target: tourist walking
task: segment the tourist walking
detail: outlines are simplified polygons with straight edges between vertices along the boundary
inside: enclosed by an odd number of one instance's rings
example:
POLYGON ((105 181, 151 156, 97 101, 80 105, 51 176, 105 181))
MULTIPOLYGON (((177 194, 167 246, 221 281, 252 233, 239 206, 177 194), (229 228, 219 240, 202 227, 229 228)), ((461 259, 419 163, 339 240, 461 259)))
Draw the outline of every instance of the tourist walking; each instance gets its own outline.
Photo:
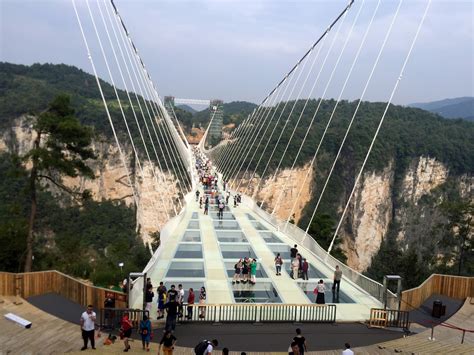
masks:
POLYGON ((199 199, 199 207, 201 210, 202 207, 203 201, 201 196, 199 199))
POLYGON ((290 256, 292 260, 296 258, 298 253, 297 245, 295 244, 293 248, 290 249, 290 256))
POLYGON ((121 338, 123 338, 124 342, 124 352, 128 352, 131 347, 129 344, 129 338, 131 337, 133 325, 129 318, 129 314, 128 312, 124 312, 121 321, 121 338))
POLYGON ((332 290, 338 294, 339 294, 340 284, 342 277, 342 269, 341 271, 339 267, 337 264, 335 270, 334 274, 332 290))
POLYGON ((354 353, 351 349, 351 347, 349 343, 345 343, 345 349, 346 350, 342 351, 342 355, 354 355, 354 353))
POLYGON ((208 215, 209 205, 209 199, 207 196, 205 201, 204 208, 204 214, 207 215, 208 215))
POLYGON ((199 344, 195 346, 194 351, 196 355, 211 355, 214 348, 218 346, 218 342, 216 338, 211 341, 206 340, 202 340, 199 344))
POLYGON ((88 305, 86 310, 82 314, 80 320, 81 329, 83 341, 83 346, 80 351, 86 350, 88 345, 88 340, 90 340, 91 345, 92 349, 95 349, 95 338, 94 340, 96 314, 93 310, 93 305, 88 305))
POLYGON ((195 296, 193 288, 190 288, 188 293, 187 304, 188 304, 187 309, 187 319, 190 320, 192 319, 193 311, 193 306, 195 302, 195 296))
POLYGON ((142 348, 148 352, 150 350, 149 347, 150 342, 152 333, 152 328, 151 323, 147 316, 145 315, 144 314, 143 319, 140 323, 139 330, 141 336, 142 342, 142 348))
POLYGON ((325 294, 326 288, 324 284, 324 282, 321 278, 318 283, 314 291, 314 292, 316 295, 316 303, 319 304, 325 304, 325 294))
POLYGON ((277 255, 274 260, 275 263, 276 273, 277 276, 281 275, 281 268, 283 264, 283 261, 280 254, 281 253, 277 253, 277 255))
POLYGON ((171 355, 173 354, 174 346, 177 342, 177 338, 169 331, 165 331, 165 332, 159 344, 158 353, 159 355, 162 348, 163 354, 166 355, 171 355))
MULTIPOLYGON (((205 304, 206 300, 206 290, 204 286, 202 288, 201 286, 199 297, 199 304, 205 304)), ((206 312, 206 307, 202 306, 198 308, 200 313, 199 316, 199 318, 205 318, 206 312)))
POLYGON ((300 354, 303 355, 305 351, 307 351, 306 339, 305 338, 301 333, 302 333, 300 328, 297 328, 296 331, 296 335, 293 339, 293 341, 297 343, 300 351, 300 354))
POLYGON ((168 331, 175 331, 177 314, 178 312, 178 304, 174 298, 171 298, 165 305, 165 309, 167 310, 167 314, 165 326, 165 330, 168 331))
POLYGON ((293 341, 291 344, 289 349, 288 350, 288 354, 291 355, 300 355, 300 350, 299 346, 297 342, 293 341))
POLYGON ((196 202, 197 202, 199 198, 200 192, 199 190, 196 190, 196 194, 195 192, 196 198, 196 202))
POLYGON ((164 282, 160 282, 160 284, 158 288, 157 287, 158 297, 158 315, 157 319, 163 318, 164 316, 164 306, 166 302, 166 288, 163 283, 164 282))
POLYGON ((183 313, 184 311, 183 307, 185 291, 184 290, 182 284, 179 284, 178 287, 178 318, 183 317, 183 313))
POLYGON ((309 264, 306 259, 303 259, 302 266, 302 276, 303 280, 308 280, 308 276, 309 264))

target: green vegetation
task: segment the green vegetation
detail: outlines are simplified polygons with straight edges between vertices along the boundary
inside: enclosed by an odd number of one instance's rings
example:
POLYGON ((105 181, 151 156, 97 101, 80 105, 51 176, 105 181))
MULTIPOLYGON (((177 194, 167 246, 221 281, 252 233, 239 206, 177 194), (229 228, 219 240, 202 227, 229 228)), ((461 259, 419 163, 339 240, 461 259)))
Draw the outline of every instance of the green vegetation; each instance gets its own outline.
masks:
MULTIPOLYGON (((242 121, 248 117, 257 106, 252 103, 240 101, 234 101, 236 102, 224 103, 223 106, 223 125, 227 125, 232 123, 236 125, 236 128, 242 121)), ((210 111, 208 107, 207 109, 195 113, 193 117, 193 123, 195 126, 199 126, 203 128, 207 128, 210 120, 210 111)))
MULTIPOLYGON (((93 179, 94 175, 90 167, 86 164, 86 160, 96 159, 90 146, 92 142, 92 130, 86 126, 82 126, 74 116, 74 112, 70 107, 70 100, 68 96, 58 95, 49 105, 48 109, 35 118, 33 124, 34 137, 33 147, 22 157, 26 165, 31 165, 29 176, 29 194, 30 210, 26 245, 25 272, 31 272, 35 232, 35 221, 37 210, 37 191, 41 183, 45 181, 53 183, 57 187, 75 197, 81 194, 66 187, 62 183, 62 176, 75 177, 81 176, 86 178, 93 179)), ((88 194, 82 193, 82 198, 88 198, 88 194)))
MULTIPOLYGON (((118 283, 122 276, 118 263, 125 262, 123 272, 142 270, 149 259, 149 254, 136 232, 135 209, 126 206, 123 202, 86 200, 81 206, 68 195, 54 195, 48 191, 45 184, 38 192, 38 210, 35 226, 36 241, 33 251, 34 260, 32 271, 56 269, 71 275, 92 280, 96 284, 105 286, 118 283)), ((26 240, 28 233, 28 217, 30 213, 30 204, 29 171, 25 170, 19 158, 3 152, 0 156, 0 244, 0 270, 18 272, 23 269, 25 260, 26 240)))

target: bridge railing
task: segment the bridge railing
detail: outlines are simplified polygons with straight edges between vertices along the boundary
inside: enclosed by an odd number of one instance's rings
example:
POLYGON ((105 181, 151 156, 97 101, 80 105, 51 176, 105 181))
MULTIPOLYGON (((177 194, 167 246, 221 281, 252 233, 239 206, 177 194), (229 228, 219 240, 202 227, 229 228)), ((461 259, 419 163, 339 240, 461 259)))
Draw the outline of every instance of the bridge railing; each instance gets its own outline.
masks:
POLYGON ((216 323, 235 322, 258 323, 269 322, 334 323, 336 320, 336 313, 337 309, 335 304, 327 304, 323 305, 313 304, 203 304, 195 304, 190 306, 192 309, 192 316, 189 320, 186 316, 187 310, 187 306, 184 307, 184 314, 180 321, 185 322, 207 322, 216 323))
MULTIPOLYGON (((383 302, 383 284, 371 279, 346 265, 327 253, 310 235, 295 225, 281 220, 275 216, 270 214, 262 209, 249 197, 245 196, 245 202, 257 215, 271 225, 278 231, 280 231, 291 238, 296 244, 301 245, 312 252, 315 255, 324 263, 334 269, 337 264, 342 272, 344 277, 381 302, 383 302)), ((392 298, 397 296, 388 290, 391 297, 392 298)))

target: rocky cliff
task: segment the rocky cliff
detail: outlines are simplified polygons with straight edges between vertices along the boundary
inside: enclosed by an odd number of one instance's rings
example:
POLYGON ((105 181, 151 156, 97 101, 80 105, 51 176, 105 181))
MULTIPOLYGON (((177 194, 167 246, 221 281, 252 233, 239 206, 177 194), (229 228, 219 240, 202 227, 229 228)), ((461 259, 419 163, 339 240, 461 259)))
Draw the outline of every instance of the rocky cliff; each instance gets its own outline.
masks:
MULTIPOLYGON (((94 141, 93 146, 97 159, 88 164, 93 168, 96 178, 92 180, 81 178, 63 178, 63 183, 68 187, 80 191, 89 190, 95 200, 109 199, 116 200, 123 200, 129 205, 136 205, 137 226, 145 243, 150 241, 149 234, 160 230, 170 217, 180 210, 180 202, 176 202, 178 197, 178 189, 176 177, 167 172, 163 173, 151 162, 142 158, 140 163, 134 158, 131 147, 126 144, 122 146, 126 167, 123 163, 116 145, 107 141, 94 141), (130 185, 135 184, 135 195, 130 185)), ((0 151, 6 151, 22 155, 30 149, 34 138, 34 133, 31 127, 27 116, 24 116, 14 122, 11 128, 5 131, 0 138, 0 151)), ((48 187, 55 192, 53 187, 48 187)))

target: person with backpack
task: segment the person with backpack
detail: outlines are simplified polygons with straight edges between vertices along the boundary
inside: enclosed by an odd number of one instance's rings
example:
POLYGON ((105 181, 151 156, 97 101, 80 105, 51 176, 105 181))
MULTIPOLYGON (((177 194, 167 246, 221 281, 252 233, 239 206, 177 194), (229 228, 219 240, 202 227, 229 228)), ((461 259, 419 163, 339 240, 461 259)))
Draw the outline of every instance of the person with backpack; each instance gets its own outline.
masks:
POLYGON ((296 329, 296 333, 297 335, 293 338, 293 342, 296 342, 298 345, 300 352, 301 355, 304 355, 304 352, 307 351, 306 339, 305 338, 301 333, 301 329, 299 328, 296 329))
POLYGON ((139 331, 141 336, 143 350, 149 351, 149 344, 151 339, 152 329, 151 323, 147 316, 145 315, 144 314, 143 319, 140 323, 139 331))
POLYGON ((163 354, 166 355, 171 355, 173 354, 174 346, 176 343, 177 339, 171 332, 171 331, 166 330, 159 344, 158 353, 159 355, 162 348, 163 350, 163 354))
POLYGON ((200 343, 195 346, 194 351, 196 355, 211 355, 214 348, 218 346, 218 342, 217 339, 215 339, 211 341, 206 340, 202 340, 200 343))

